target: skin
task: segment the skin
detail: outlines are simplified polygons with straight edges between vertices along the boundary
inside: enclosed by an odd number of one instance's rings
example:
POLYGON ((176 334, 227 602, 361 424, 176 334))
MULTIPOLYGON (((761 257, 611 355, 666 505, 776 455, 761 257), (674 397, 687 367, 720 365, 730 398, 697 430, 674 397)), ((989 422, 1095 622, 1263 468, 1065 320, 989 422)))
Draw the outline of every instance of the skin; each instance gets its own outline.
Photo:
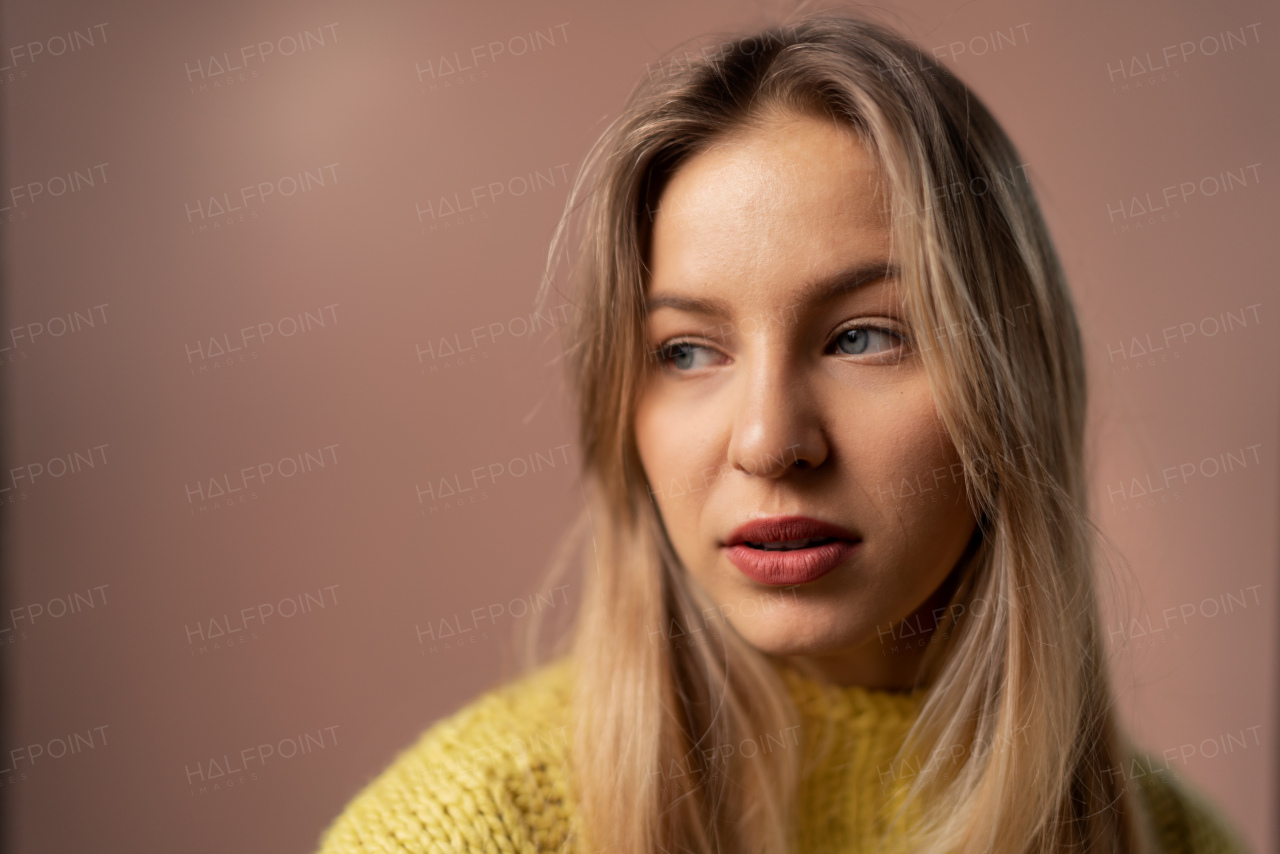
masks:
POLYGON ((876 162, 852 130, 824 119, 795 113, 774 113, 760 126, 732 131, 681 165, 662 193, 651 240, 646 332, 651 358, 637 404, 636 445, 669 538, 684 567, 748 643, 770 656, 811 662, 833 683, 897 690, 911 687, 924 650, 901 642, 901 620, 917 618, 930 628, 930 610, 946 602, 946 581, 962 556, 976 524, 952 467, 959 459, 941 423, 920 357, 911 346, 895 273, 835 293, 812 286, 852 267, 884 267, 890 259, 890 228, 876 162), (861 545, 832 572, 807 584, 779 589, 752 580, 729 561, 722 547, 733 529, 752 519, 796 514, 838 524, 861 536, 861 545), (916 482, 935 486, 930 496, 904 494, 903 481, 916 482), (868 328, 863 333, 843 334, 853 324, 868 328))

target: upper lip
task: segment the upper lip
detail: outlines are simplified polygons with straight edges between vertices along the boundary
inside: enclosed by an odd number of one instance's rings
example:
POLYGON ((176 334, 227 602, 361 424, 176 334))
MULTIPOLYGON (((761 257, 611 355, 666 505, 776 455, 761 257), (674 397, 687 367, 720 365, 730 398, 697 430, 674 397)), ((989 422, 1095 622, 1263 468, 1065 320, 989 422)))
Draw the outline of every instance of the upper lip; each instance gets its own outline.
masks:
POLYGON ((858 541, 859 537, 845 528, 826 522, 802 516, 779 516, 753 520, 738 527, 729 536, 724 545, 730 547, 745 542, 764 543, 827 537, 841 540, 858 541))

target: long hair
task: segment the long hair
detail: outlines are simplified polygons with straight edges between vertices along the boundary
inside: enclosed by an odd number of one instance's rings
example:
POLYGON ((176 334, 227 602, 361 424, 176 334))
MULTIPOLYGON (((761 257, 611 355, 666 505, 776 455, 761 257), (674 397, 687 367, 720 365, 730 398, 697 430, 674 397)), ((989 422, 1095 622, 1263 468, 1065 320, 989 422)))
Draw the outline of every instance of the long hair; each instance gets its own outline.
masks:
POLYGON ((951 745, 991 745, 985 752, 965 750, 958 766, 924 763, 904 794, 913 850, 936 852, 1139 852, 1148 850, 1150 831, 1120 773, 1130 755, 1115 720, 1094 577, 1095 531, 1087 517, 1084 455, 1085 371, 1080 336, 1067 285, 1018 153, 989 111, 957 78, 903 38, 871 22, 831 13, 812 15, 653 66, 591 151, 578 175, 553 241, 539 301, 546 299, 562 255, 571 257, 573 308, 564 355, 579 424, 585 509, 574 530, 583 558, 583 597, 571 642, 576 671, 574 777, 580 826, 590 850, 634 854, 658 852, 781 852, 793 849, 800 757, 785 749, 745 759, 732 751, 704 750, 795 725, 799 716, 777 667, 727 625, 684 644, 667 642, 713 604, 686 573, 667 538, 638 456, 632 423, 644 369, 646 255, 654 211, 666 181, 684 161, 730 130, 750 125, 777 106, 809 113, 850 126, 878 161, 887 186, 894 258, 901 271, 907 318, 941 416, 962 463, 966 497, 979 523, 974 548, 953 575, 953 591, 917 678, 925 696, 898 757, 935 756, 951 745), (691 785, 673 788, 664 777, 667 767, 687 769, 691 785))

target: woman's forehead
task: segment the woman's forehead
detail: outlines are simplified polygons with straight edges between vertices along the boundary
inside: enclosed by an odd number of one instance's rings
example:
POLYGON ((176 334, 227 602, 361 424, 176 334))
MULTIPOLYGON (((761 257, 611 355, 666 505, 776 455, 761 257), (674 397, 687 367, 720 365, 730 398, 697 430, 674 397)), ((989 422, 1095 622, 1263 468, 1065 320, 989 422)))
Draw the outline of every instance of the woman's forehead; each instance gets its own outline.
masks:
POLYGON ((766 205, 796 208, 818 205, 847 205, 874 200, 884 187, 877 157, 852 128, 835 121, 797 113, 787 113, 770 121, 734 128, 685 160, 669 179, 659 200, 658 216, 664 211, 705 213, 709 209, 735 208, 746 211, 766 205))
POLYGON ((743 131, 695 155, 678 169, 664 190, 654 220, 649 262, 651 292, 732 285, 736 291, 750 281, 802 281, 832 276, 847 268, 886 263, 891 240, 876 160, 854 134, 817 118, 799 117, 792 121, 743 131))

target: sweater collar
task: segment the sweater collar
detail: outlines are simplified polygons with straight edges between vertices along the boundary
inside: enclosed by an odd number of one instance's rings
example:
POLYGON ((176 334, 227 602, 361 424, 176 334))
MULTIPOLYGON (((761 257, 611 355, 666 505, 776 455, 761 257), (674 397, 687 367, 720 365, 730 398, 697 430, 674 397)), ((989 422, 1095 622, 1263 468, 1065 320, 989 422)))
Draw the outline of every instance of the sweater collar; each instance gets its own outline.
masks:
POLYGON ((800 852, 873 850, 880 834, 886 830, 886 819, 914 777, 914 767, 894 760, 923 704, 928 690, 897 691, 838 685, 817 679, 788 666, 779 666, 779 672, 790 691, 803 721, 805 761, 799 793, 800 823, 800 852))
POLYGON ((834 721, 842 720, 884 723, 888 725, 910 723, 918 713, 927 693, 926 687, 907 691, 870 688, 857 685, 840 685, 815 678, 788 665, 779 665, 778 670, 789 690, 800 712, 807 717, 817 717, 834 721))

